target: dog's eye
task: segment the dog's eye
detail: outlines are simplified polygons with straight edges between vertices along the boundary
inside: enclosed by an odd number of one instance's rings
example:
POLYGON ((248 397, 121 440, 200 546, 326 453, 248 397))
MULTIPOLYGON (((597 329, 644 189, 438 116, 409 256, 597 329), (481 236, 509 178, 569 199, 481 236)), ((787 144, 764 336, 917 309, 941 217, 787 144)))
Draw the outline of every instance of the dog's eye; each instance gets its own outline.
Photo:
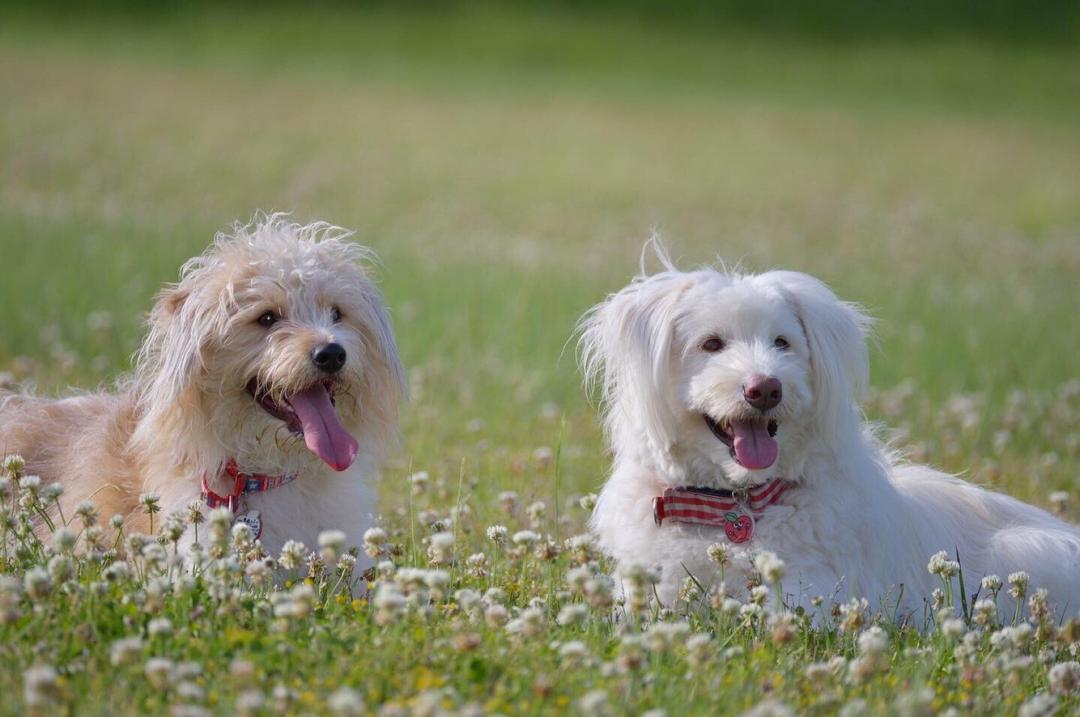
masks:
POLYGON ((774 344, 775 347, 781 350, 787 350, 790 346, 789 342, 782 336, 780 336, 775 339, 774 344))
POLYGON ((337 306, 333 306, 331 312, 331 317, 333 322, 336 323, 340 321, 342 317, 342 314, 340 310, 337 306))
POLYGON ((257 323, 264 328, 268 328, 274 325, 279 320, 279 316, 273 310, 264 312, 257 320, 257 323))
POLYGON ((702 350, 711 353, 720 352, 725 346, 723 340, 718 337, 713 336, 705 340, 701 346, 702 350))

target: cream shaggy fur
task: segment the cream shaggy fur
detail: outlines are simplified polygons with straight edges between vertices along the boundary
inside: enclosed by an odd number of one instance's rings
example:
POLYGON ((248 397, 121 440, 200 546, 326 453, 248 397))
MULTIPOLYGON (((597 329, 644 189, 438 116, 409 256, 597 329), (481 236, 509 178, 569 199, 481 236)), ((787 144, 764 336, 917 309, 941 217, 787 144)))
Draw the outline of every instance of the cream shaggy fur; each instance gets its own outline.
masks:
POLYGON ((341 529, 354 544, 371 523, 375 501, 366 483, 396 436, 398 406, 406 387, 388 311, 366 268, 373 257, 370 250, 345 240, 350 232, 322 223, 299 225, 276 213, 217 236, 208 251, 183 265, 180 282, 161 291, 149 317, 149 330, 138 352, 134 373, 120 380, 116 393, 81 393, 57 400, 16 393, 0 394, 0 454, 21 454, 30 473, 63 484, 62 507, 69 517, 78 502, 91 497, 105 516, 123 515, 129 530, 147 531, 149 527, 138 500, 141 493, 158 493, 163 516, 200 500, 202 477, 207 475, 211 490, 226 495, 233 484, 222 468, 232 458, 244 473, 297 474, 293 483, 247 497, 247 508, 262 512, 264 545, 273 555, 287 539, 300 539, 313 548, 321 529, 341 529), (333 344, 343 349, 331 371, 316 367, 316 352, 333 344))

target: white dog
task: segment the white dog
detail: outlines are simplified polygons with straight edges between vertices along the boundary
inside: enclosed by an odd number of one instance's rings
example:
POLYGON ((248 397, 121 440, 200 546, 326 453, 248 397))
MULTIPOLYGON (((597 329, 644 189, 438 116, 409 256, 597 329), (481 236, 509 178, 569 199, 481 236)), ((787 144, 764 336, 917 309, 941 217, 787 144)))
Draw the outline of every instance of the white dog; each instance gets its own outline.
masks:
POLYGON ((920 609, 940 579, 928 572, 928 556, 940 550, 959 555, 968 597, 976 593, 982 576, 1025 570, 1034 587, 1046 588, 1055 607, 1073 613, 1080 607, 1080 530, 1039 509, 922 466, 905 464, 886 451, 863 424, 856 399, 869 378, 866 335, 870 322, 857 306, 840 301, 820 280, 787 270, 748 276, 711 268, 679 272, 657 246, 665 271, 649 276, 644 271, 628 286, 592 309, 580 323, 585 378, 601 386, 606 431, 614 456, 613 470, 599 497, 591 523, 600 547, 625 568, 634 564, 660 567, 659 598, 670 604, 689 573, 706 583, 717 578, 717 566, 705 556, 710 544, 729 542, 728 590, 745 583, 755 553, 771 550, 787 564, 783 588, 792 603, 809 606, 815 596, 838 601, 865 596, 876 609, 894 609, 899 620, 920 609))
POLYGON ((121 381, 117 393, 82 394, 56 400, 13 394, 0 397, 0 454, 22 454, 29 472, 64 485, 62 508, 68 517, 78 502, 91 497, 106 516, 123 514, 130 529, 146 532, 149 526, 139 501, 140 494, 159 493, 163 515, 198 501, 209 507, 226 506, 250 523, 272 555, 290 538, 314 547, 320 529, 341 529, 356 543, 371 522, 374 500, 365 482, 396 435, 398 403, 404 392, 404 378, 388 313, 364 266, 372 257, 370 250, 344 240, 350 233, 322 222, 301 227, 282 215, 258 216, 250 226, 235 225, 233 235, 218 234, 208 252, 185 263, 180 282, 162 291, 149 317, 149 331, 138 354, 134 375, 121 381))

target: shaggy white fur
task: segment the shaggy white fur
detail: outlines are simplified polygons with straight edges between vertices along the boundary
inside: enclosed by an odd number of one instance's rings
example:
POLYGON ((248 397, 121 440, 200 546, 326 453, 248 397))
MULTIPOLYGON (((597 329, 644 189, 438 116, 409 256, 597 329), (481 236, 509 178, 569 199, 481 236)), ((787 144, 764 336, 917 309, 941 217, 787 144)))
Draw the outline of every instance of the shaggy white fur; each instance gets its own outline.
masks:
MULTIPOLYGON (((738 491, 780 477, 791 487, 757 522, 751 541, 730 546, 726 580, 729 592, 744 588, 755 554, 772 550, 787 564, 783 585, 789 603, 808 606, 816 595, 837 603, 858 596, 899 619, 921 618, 926 599, 942 582, 927 570, 928 556, 941 550, 960 557, 968 597, 975 594, 984 575, 1027 571, 1032 588, 1045 587, 1056 610, 1075 614, 1080 606, 1080 530, 1044 511, 923 466, 907 464, 886 449, 863 423, 856 399, 869 380, 866 335, 871 322, 856 305, 840 301, 823 283, 808 275, 782 270, 752 276, 709 268, 688 272, 676 270, 657 241, 654 246, 665 270, 648 276, 643 268, 631 284, 590 310, 580 323, 583 369, 588 383, 600 386, 606 432, 614 457, 614 468, 600 495, 591 523, 600 547, 625 569, 637 565, 660 568, 659 598, 669 605, 689 573, 708 586, 718 580, 717 567, 705 556, 708 545, 726 541, 722 529, 654 522, 652 500, 667 488, 695 486, 738 491), (750 389, 778 379, 776 405, 765 404, 750 389)), ((1012 605, 1004 589, 998 599, 1012 605)))
POLYGON ((388 312, 365 267, 373 258, 370 250, 345 240, 350 232, 321 222, 302 226, 277 213, 218 235, 208 252, 185 263, 180 282, 162 291, 149 317, 149 331, 139 351, 134 374, 120 381, 117 393, 84 394, 57 400, 18 394, 0 395, 0 453, 20 453, 27 461, 27 471, 64 484, 63 509, 68 516, 76 503, 91 496, 106 517, 121 513, 131 530, 148 530, 138 499, 141 493, 159 493, 162 516, 201 500, 201 480, 206 476, 211 490, 226 496, 234 485, 222 468, 231 458, 243 473, 298 476, 293 482, 266 492, 246 494, 247 508, 261 511, 264 547, 274 555, 287 539, 300 539, 313 548, 322 529, 341 529, 354 544, 371 523, 375 499, 365 484, 396 437, 398 404, 404 394, 405 381, 388 312))

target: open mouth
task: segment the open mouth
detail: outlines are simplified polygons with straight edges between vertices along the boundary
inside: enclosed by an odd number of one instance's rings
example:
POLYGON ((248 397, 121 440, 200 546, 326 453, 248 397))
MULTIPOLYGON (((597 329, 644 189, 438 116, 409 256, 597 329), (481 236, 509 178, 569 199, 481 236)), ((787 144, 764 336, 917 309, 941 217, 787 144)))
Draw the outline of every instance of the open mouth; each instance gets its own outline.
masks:
POLYGON ((261 390, 256 379, 252 379, 247 386, 248 392, 263 410, 275 418, 284 422, 288 430, 293 434, 304 439, 306 446, 337 472, 349 467, 355 459, 358 449, 358 443, 342 424, 336 412, 336 406, 333 395, 333 384, 329 382, 315 384, 305 389, 286 394, 280 402, 275 400, 265 391, 261 390))
POLYGON ((775 437, 778 431, 779 425, 775 419, 760 417, 745 419, 724 418, 718 421, 707 415, 703 415, 706 424, 717 439, 728 446, 731 457, 741 465, 752 470, 761 470, 770 467, 775 461, 779 452, 779 447, 775 437))

